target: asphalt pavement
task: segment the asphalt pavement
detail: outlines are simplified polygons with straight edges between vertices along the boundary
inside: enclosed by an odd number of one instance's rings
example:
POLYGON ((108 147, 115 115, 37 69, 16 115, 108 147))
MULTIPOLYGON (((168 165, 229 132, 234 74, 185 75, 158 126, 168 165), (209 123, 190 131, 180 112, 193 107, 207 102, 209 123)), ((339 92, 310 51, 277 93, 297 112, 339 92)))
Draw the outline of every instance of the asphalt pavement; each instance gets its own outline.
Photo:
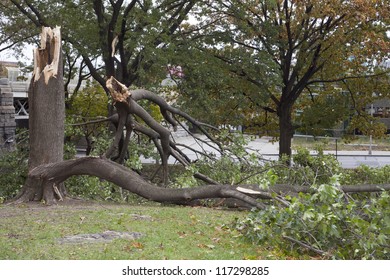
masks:
MULTIPOLYGON (((326 154, 334 154, 344 168, 355 168, 363 164, 372 167, 379 167, 387 165, 390 165, 390 151, 373 151, 370 156, 368 151, 346 151, 340 150, 336 152, 335 150, 331 150, 323 152, 326 154)), ((176 143, 178 143, 181 150, 185 153, 193 160, 201 157, 192 150, 200 150, 206 152, 216 152, 213 145, 204 143, 206 140, 204 136, 199 136, 199 141, 190 136, 181 134, 173 134, 176 143)), ((249 141, 246 147, 249 152, 257 153, 263 156, 264 159, 277 160, 279 151, 278 142, 274 141, 269 137, 261 137, 249 141)), ((171 157, 169 163, 175 163, 175 159, 171 157)), ((316 151, 311 151, 310 154, 316 155, 316 151)))

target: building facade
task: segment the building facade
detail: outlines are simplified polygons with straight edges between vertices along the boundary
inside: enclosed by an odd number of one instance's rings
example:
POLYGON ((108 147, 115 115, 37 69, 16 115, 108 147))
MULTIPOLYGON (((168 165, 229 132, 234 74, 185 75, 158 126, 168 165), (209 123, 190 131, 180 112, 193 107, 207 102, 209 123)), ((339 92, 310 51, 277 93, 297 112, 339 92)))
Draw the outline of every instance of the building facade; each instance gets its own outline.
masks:
POLYGON ((13 105, 13 95, 11 87, 7 78, 0 78, 0 154, 6 151, 11 151, 14 147, 14 142, 16 125, 15 118, 15 108, 13 105))

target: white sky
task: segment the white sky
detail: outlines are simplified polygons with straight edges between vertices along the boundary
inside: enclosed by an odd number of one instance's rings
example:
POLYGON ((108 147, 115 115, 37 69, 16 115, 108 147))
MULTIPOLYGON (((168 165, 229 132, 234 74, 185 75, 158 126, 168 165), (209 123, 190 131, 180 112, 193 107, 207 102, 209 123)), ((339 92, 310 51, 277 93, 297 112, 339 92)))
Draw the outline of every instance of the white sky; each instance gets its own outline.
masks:
MULTIPOLYGON (((33 64, 33 50, 35 47, 31 45, 26 45, 23 52, 22 57, 18 58, 16 58, 15 53, 12 52, 12 50, 7 50, 0 52, 0 61, 21 62, 28 64, 33 64)), ((2 47, 1 45, 0 48, 2 47)))

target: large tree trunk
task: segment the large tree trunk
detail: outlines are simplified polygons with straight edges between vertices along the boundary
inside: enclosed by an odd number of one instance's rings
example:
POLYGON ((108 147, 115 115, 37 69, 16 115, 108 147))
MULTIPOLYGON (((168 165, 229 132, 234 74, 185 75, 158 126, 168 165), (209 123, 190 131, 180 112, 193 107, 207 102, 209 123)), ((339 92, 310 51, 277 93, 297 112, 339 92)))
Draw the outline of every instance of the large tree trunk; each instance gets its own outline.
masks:
POLYGON ((284 156, 291 157, 292 151, 291 147, 293 135, 294 133, 294 129, 292 121, 292 104, 286 103, 282 103, 279 107, 277 112, 279 119, 279 127, 280 131, 279 142, 279 158, 282 158, 284 156))
MULTIPOLYGON (((61 162, 63 158, 64 132, 65 109, 63 72, 61 48, 61 36, 59 27, 53 29, 46 27, 42 29, 41 38, 41 48, 35 50, 34 61, 34 72, 31 81, 28 94, 29 100, 29 145, 30 149, 29 156, 29 171, 43 164, 61 162)), ((43 200, 47 203, 51 203, 56 199, 61 199, 64 193, 63 187, 29 177, 17 199, 19 201, 43 200)))

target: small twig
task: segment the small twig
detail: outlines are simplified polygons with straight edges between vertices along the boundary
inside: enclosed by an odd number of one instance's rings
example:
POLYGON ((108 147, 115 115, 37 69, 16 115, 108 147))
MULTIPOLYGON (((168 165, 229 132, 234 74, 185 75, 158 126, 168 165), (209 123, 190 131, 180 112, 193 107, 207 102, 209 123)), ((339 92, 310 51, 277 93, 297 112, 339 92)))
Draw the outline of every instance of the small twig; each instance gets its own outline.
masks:
POLYGON ((236 184, 240 184, 254 176, 264 173, 267 171, 268 171, 275 167, 274 166, 267 168, 261 170, 248 175, 249 176, 246 176, 236 183, 236 184))
POLYGON ((196 154, 199 154, 210 159, 214 160, 215 158, 211 156, 205 152, 200 151, 189 146, 184 144, 179 143, 175 143, 176 146, 180 146, 192 151, 193 152, 196 154))
POLYGON ((162 166, 160 164, 153 174, 150 179, 152 182, 154 180, 160 170, 161 170, 162 166))
POLYGON ((89 121, 81 123, 79 123, 67 124, 70 126, 82 126, 87 125, 100 123, 107 122, 111 121, 111 118, 104 117, 106 118, 98 118, 94 120, 89 121))
POLYGON ((314 252, 323 256, 327 256, 327 257, 331 256, 330 254, 326 252, 319 249, 315 248, 314 247, 310 245, 300 241, 288 236, 283 235, 282 237, 285 239, 286 239, 301 246, 314 252))

